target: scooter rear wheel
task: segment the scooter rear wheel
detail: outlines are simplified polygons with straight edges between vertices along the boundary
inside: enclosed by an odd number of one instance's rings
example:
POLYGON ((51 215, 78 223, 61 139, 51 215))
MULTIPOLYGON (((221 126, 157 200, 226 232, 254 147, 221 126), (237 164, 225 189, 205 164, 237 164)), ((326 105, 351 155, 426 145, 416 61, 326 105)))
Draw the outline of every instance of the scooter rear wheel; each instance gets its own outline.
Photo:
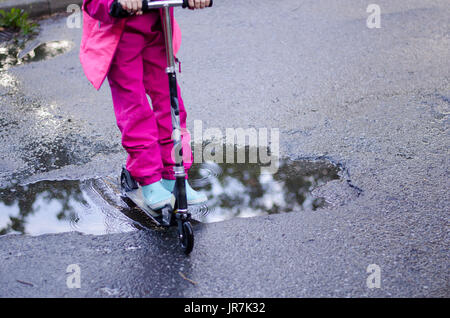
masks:
POLYGON ((182 233, 179 233, 180 237, 180 244, 182 248, 184 251, 184 253, 188 255, 193 250, 194 244, 194 234, 191 223, 189 222, 184 222, 182 225, 182 233))

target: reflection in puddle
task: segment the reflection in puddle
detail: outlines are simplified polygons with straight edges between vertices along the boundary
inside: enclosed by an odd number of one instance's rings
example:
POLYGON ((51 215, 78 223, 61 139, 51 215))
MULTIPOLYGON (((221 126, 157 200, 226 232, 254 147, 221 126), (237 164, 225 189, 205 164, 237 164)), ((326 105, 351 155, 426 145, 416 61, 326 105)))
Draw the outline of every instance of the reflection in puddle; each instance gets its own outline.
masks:
POLYGON ((221 221, 237 217, 246 217, 306 210, 314 210, 325 205, 325 201, 321 198, 314 197, 310 192, 316 187, 324 184, 329 181, 339 178, 339 168, 326 161, 296 161, 286 159, 280 160, 278 172, 274 174, 260 174, 261 166, 257 164, 226 164, 206 163, 199 165, 195 165, 191 168, 190 175, 192 186, 202 189, 209 199, 207 206, 198 209, 198 217, 194 208, 193 213, 199 221, 207 223, 221 221))
MULTIPOLYGON (((120 191, 118 187, 118 180, 106 178, 86 181, 42 181, 38 183, 4 189, 0 189, 0 235, 17 233, 35 235, 46 233, 66 232, 75 230, 87 234, 99 234, 123 232, 152 226, 149 218, 138 209, 128 207, 120 198, 120 191)), ((272 175, 260 173, 260 164, 224 164, 206 163, 192 166, 190 173, 192 187, 199 189, 209 197, 208 205, 191 209, 194 219, 201 222, 216 222, 237 217, 250 217, 269 214, 308 210, 314 210, 325 204, 323 199, 312 196, 311 192, 314 188, 339 177, 339 168, 326 161, 297 161, 281 159, 278 172, 272 175)))
POLYGON ((69 51, 74 47, 74 43, 71 41, 64 40, 60 41, 52 41, 43 43, 37 41, 29 43, 22 49, 13 43, 6 46, 0 47, 0 70, 6 69, 12 66, 24 63, 46 60, 65 53, 69 51))
POLYGON ((67 181, 42 181, 37 183, 0 190, 0 235, 9 234, 23 234, 38 235, 46 233, 53 233, 73 231, 77 231, 89 234, 99 234, 125 232, 133 229, 125 217, 121 217, 121 213, 116 210, 109 208, 105 209, 103 204, 94 201, 95 197, 90 194, 90 190, 85 182, 67 181))

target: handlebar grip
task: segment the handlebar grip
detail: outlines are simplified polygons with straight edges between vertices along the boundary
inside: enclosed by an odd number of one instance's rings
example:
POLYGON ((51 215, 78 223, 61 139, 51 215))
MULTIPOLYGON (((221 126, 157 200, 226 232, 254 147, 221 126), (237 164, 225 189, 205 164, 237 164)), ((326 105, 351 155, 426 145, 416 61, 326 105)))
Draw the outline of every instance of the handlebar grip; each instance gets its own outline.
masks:
MULTIPOLYGON (((182 8, 187 8, 189 6, 188 1, 189 0, 183 0, 183 4, 182 8)), ((212 7, 213 5, 213 0, 210 0, 210 4, 209 7, 212 7)))
MULTIPOLYGON (((124 10, 122 6, 118 1, 119 0, 114 0, 114 1, 111 6, 109 14, 113 17, 118 18, 123 18, 131 16, 131 15, 128 11, 124 10)), ((148 2, 148 0, 143 0, 142 3, 142 11, 145 12, 149 11, 148 2)), ((183 4, 182 7, 185 8, 189 7, 188 0, 183 0, 183 4)), ((210 3, 209 7, 213 7, 213 0, 210 0, 210 3)))
MULTIPOLYGON (((114 0, 114 1, 111 6, 109 14, 113 17, 120 18, 130 17, 133 14, 130 14, 127 10, 123 9, 122 5, 117 1, 119 0, 114 0)), ((142 3, 142 11, 144 12, 148 12, 149 10, 148 6, 148 2, 147 0, 143 0, 142 3)))
MULTIPOLYGON (((118 18, 123 18, 131 16, 128 12, 129 11, 124 10, 121 4, 116 0, 112 3, 109 14, 113 17, 118 18)), ((143 1, 143 4, 146 3, 146 1, 143 1)))

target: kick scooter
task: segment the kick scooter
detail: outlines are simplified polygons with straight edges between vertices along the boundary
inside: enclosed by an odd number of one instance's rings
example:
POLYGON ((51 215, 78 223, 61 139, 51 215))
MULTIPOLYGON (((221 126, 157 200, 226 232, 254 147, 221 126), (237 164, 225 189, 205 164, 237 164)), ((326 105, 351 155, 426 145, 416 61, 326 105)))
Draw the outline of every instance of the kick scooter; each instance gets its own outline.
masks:
MULTIPOLYGON (((127 169, 123 166, 120 180, 123 196, 125 200, 128 204, 137 206, 141 209, 158 225, 166 227, 177 226, 178 236, 181 246, 185 253, 188 254, 192 251, 194 244, 194 235, 191 223, 191 215, 188 210, 185 183, 185 172, 183 162, 179 108, 175 62, 175 58, 173 53, 172 36, 172 23, 169 9, 172 7, 188 7, 188 0, 175 0, 159 1, 143 0, 142 11, 144 12, 154 9, 163 9, 163 28, 165 39, 167 63, 166 72, 168 76, 170 93, 171 107, 171 114, 173 129, 173 134, 172 134, 175 159, 174 173, 176 178, 173 194, 175 198, 175 202, 174 206, 166 205, 158 211, 151 210, 144 202, 142 191, 138 184, 133 178, 127 169)), ((110 9, 110 15, 114 17, 121 18, 131 16, 128 12, 122 8, 119 2, 115 0, 110 9)), ((212 6, 213 0, 209 6, 212 6)))

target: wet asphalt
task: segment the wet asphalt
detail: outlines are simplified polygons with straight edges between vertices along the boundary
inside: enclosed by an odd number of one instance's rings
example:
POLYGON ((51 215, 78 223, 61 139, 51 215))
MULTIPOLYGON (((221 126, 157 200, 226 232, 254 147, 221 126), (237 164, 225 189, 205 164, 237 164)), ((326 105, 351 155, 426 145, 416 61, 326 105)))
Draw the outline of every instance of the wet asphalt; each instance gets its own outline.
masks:
MULTIPOLYGON (((450 93, 449 6, 448 1, 377 1, 381 8, 381 29, 366 28, 368 2, 352 0, 338 1, 248 1, 234 2, 223 0, 216 3, 213 9, 195 13, 179 10, 178 19, 183 31, 182 70, 179 79, 188 112, 188 128, 192 129, 194 120, 201 120, 204 128, 278 128, 280 132, 280 155, 292 159, 327 159, 342 166, 345 171, 342 179, 329 182, 314 192, 331 202, 326 208, 195 225, 196 247, 189 257, 183 256, 175 242, 175 231, 142 230, 96 236, 77 233, 49 234, 38 236, 7 235, 0 238, 0 296, 108 297, 112 296, 151 297, 445 297, 449 297, 449 241, 448 122, 450 93), (66 267, 77 263, 81 270, 81 289, 68 289, 66 267), (372 289, 366 286, 368 264, 377 264, 381 270, 381 287, 372 289)), ((0 89, 0 187, 45 180, 78 180, 117 175, 125 158, 116 126, 107 82, 98 93, 84 77, 78 58, 81 29, 66 27, 66 17, 54 17, 41 22, 40 41, 69 40, 75 43, 75 49, 52 59, 15 66, 1 72, 0 89)))

